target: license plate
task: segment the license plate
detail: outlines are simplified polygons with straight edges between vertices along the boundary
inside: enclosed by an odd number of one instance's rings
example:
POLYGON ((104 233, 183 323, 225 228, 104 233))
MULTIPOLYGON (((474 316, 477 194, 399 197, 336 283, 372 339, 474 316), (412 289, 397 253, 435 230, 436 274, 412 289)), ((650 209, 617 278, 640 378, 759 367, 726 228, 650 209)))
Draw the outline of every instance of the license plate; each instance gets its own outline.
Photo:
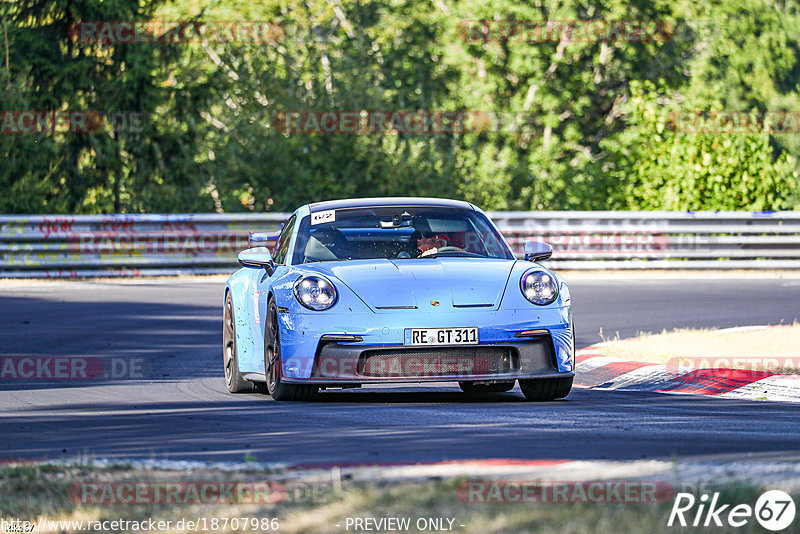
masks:
POLYGON ((419 329, 413 328, 404 330, 404 345, 409 346, 457 345, 463 345, 478 344, 478 327, 464 327, 462 328, 445 328, 419 329))

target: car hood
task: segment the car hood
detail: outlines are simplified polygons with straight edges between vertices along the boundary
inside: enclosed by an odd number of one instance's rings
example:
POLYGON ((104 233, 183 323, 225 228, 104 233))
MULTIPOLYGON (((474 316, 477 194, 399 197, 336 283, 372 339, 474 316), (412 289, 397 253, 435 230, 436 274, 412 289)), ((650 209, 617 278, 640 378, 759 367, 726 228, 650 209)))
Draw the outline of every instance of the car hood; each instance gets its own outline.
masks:
POLYGON ((382 259, 316 263, 313 268, 324 274, 328 273, 342 281, 373 310, 379 311, 403 309, 430 309, 434 304, 446 308, 476 308, 495 309, 499 306, 515 260, 447 257, 443 258, 394 260, 382 259))

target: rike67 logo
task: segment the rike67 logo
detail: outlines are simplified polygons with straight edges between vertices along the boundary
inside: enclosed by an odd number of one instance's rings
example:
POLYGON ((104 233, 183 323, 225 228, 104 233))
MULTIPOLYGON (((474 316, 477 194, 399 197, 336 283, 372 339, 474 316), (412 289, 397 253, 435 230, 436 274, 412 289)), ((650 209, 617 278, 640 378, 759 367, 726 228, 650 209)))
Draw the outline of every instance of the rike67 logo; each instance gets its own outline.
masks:
POLYGON ((746 504, 739 504, 733 507, 729 504, 720 505, 718 501, 720 494, 715 492, 710 498, 708 494, 703 494, 698 499, 691 493, 678 493, 675 500, 667 525, 671 527, 675 525, 696 527, 725 526, 737 528, 744 526, 754 517, 759 524, 765 529, 777 532, 787 528, 794 522, 796 511, 795 502, 789 494, 779 490, 770 490, 760 496, 754 507, 746 504))

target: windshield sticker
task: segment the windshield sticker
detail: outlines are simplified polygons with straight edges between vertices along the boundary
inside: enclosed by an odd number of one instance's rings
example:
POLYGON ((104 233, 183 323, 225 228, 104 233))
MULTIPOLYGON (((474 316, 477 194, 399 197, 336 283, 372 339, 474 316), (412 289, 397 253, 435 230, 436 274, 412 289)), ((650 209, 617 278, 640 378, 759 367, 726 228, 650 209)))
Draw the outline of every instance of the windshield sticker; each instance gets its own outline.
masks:
POLYGON ((311 225, 314 225, 323 223, 334 222, 335 220, 335 210, 328 210, 311 214, 311 225))

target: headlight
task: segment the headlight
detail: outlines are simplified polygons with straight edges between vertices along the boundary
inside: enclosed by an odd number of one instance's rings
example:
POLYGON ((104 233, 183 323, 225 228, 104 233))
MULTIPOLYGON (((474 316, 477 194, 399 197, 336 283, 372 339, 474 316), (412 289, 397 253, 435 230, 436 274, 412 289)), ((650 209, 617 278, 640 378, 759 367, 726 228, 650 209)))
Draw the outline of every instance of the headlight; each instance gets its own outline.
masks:
POLYGON ((337 293, 332 283, 328 280, 320 276, 307 276, 299 279, 295 282, 294 289, 294 294, 300 304, 307 308, 318 311, 327 309, 334 305, 337 299, 337 293))
POLYGON ((535 304, 540 305, 546 305, 551 303, 558 297, 558 289, 557 282, 552 276, 545 272, 540 270, 527 271, 523 276, 520 281, 521 290, 526 299, 535 304))

